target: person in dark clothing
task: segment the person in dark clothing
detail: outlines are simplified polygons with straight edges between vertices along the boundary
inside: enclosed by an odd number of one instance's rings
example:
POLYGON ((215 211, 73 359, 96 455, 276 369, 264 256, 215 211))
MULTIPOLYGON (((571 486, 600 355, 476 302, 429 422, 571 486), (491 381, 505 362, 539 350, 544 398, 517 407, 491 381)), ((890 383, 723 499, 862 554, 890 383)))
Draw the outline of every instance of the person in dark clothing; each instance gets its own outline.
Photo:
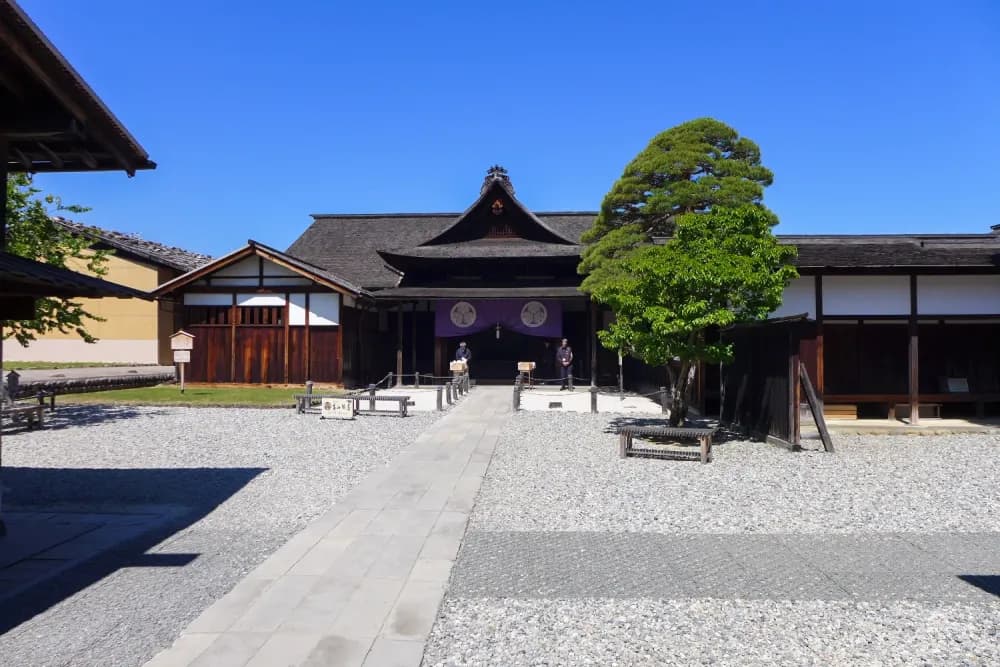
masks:
POLYGON ((561 346, 556 350, 556 360, 559 367, 562 385, 560 391, 568 389, 572 389, 572 371, 573 353, 567 339, 563 338, 561 342, 561 346))
POLYGON ((461 341, 456 351, 455 358, 456 361, 464 361, 468 367, 468 365, 471 358, 471 352, 467 345, 465 341, 461 341))

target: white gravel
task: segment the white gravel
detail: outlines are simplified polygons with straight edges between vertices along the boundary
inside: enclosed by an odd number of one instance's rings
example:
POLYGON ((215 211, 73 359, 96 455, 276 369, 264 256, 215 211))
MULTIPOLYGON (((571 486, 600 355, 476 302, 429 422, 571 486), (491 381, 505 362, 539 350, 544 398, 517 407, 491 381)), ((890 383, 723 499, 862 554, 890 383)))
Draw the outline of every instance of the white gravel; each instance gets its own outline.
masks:
POLYGON ((453 665, 629 665, 862 665, 1000 665, 1000 605, 921 604, 912 602, 878 604, 858 602, 706 600, 563 600, 445 599, 424 656, 424 666, 453 665))
POLYGON ((180 530, 156 547, 157 552, 197 554, 197 558, 183 567, 125 567, 116 571, 0 637, 0 663, 7 665, 141 665, 172 640, 196 616, 305 525, 336 502, 377 466, 382 466, 440 416, 426 413, 404 418, 370 417, 349 421, 322 420, 285 410, 101 407, 64 407, 45 430, 4 435, 4 468, 22 468, 6 476, 5 510, 63 509, 68 511, 129 512, 151 505, 190 508, 200 520, 180 530))
POLYGON ((764 533, 985 532, 1000 531, 1000 433, 913 437, 834 435, 837 452, 791 452, 769 444, 734 441, 715 446, 713 464, 617 457, 617 435, 608 427, 615 419, 635 419, 634 415, 534 413, 516 413, 504 431, 480 493, 469 529, 505 531, 632 531, 714 533, 764 533))

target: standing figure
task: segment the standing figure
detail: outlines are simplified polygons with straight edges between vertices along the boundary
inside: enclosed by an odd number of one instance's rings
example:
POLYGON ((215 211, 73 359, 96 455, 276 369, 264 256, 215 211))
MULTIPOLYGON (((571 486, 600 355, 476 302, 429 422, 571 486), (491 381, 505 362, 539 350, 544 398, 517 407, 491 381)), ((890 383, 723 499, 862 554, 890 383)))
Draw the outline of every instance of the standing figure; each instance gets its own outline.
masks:
POLYGON ((556 360, 559 366, 562 385, 560 391, 568 389, 572 389, 572 371, 573 353, 567 339, 563 338, 561 342, 561 346, 556 350, 556 360))
POLYGON ((471 359, 471 352, 465 341, 461 341, 456 351, 455 356, 455 361, 464 361, 466 364, 466 372, 468 372, 469 363, 471 359))

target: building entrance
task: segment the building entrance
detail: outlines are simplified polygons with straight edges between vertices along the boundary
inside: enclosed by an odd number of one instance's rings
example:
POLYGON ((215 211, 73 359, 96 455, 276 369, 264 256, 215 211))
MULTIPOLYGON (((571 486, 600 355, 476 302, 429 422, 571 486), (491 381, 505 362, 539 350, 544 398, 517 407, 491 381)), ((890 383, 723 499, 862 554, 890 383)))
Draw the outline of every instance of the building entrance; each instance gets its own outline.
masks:
POLYGON ((498 339, 495 328, 486 330, 460 338, 454 337, 447 339, 449 359, 453 359, 456 350, 463 339, 471 350, 470 376, 478 381, 500 381, 511 384, 517 375, 517 362, 522 361, 536 361, 535 376, 541 378, 553 378, 555 373, 554 360, 555 350, 559 343, 558 339, 542 338, 502 329, 498 339))

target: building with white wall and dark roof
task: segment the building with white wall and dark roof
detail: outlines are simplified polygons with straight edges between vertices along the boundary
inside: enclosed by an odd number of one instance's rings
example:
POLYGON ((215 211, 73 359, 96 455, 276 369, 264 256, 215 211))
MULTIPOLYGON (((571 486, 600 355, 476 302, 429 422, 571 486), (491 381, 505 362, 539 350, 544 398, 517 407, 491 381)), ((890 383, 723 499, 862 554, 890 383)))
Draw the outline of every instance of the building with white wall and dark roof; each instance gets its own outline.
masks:
MULTIPOLYGON (((192 362, 192 380, 266 382, 315 380, 361 387, 392 373, 444 375, 460 339, 472 349, 471 375, 479 382, 513 382, 517 361, 536 361, 538 377, 555 377, 552 358, 557 340, 566 336, 575 350, 574 374, 586 383, 615 384, 618 371, 617 356, 597 345, 595 331, 612 317, 579 291, 580 238, 597 217, 595 212, 534 212, 518 199, 506 169, 492 167, 471 206, 463 213, 313 214, 313 222, 284 253, 256 243, 159 287, 158 296, 184 302, 186 330, 203 333, 202 350, 192 362)), ((851 404, 862 414, 888 413, 912 398, 911 389, 947 410, 990 415, 1000 410, 1000 243, 1000 227, 983 234, 778 236, 797 247, 799 277, 786 290, 783 305, 773 316, 806 315, 809 333, 802 340, 801 360, 827 403, 851 404)), ((718 369, 702 368, 695 404, 709 412, 718 409, 718 369)), ((626 381, 640 388, 666 384, 663 370, 646 368, 632 360, 625 371, 626 381)))

